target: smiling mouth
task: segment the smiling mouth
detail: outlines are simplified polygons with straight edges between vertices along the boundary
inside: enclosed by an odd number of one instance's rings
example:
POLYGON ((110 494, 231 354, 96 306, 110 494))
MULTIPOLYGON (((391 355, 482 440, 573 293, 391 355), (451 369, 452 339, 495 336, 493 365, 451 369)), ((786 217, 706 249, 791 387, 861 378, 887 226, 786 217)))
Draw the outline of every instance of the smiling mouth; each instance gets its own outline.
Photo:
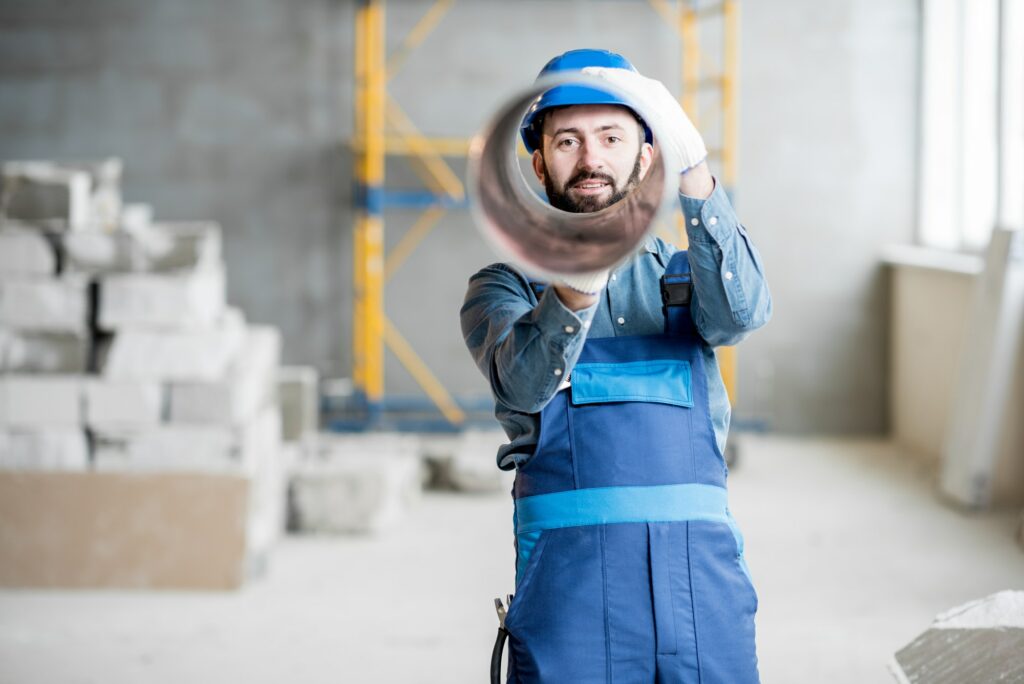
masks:
POLYGON ((608 183, 600 181, 595 181, 591 180, 578 183, 573 186, 573 190, 585 193, 597 192, 609 187, 608 183))

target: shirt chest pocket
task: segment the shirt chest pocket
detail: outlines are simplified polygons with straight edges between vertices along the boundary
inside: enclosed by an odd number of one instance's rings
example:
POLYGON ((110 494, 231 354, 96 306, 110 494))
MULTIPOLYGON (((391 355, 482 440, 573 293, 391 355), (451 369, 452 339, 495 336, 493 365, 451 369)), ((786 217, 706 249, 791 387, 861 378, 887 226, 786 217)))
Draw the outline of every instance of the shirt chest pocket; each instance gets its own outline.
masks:
POLYGON ((572 404, 576 406, 618 402, 643 402, 670 405, 689 408, 693 407, 692 375, 690 362, 678 359, 665 359, 610 363, 577 363, 572 372, 571 393, 572 404))

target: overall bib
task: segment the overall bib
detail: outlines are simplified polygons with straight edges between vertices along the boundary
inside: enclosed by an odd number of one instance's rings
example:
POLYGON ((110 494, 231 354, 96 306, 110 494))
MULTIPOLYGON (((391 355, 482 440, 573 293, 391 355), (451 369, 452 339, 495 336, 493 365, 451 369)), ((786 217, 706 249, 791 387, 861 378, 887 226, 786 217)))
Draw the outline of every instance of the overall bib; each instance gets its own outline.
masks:
POLYGON ((514 488, 517 559, 515 595, 505 621, 509 643, 509 683, 660 683, 747 684, 759 682, 753 625, 758 600, 743 557, 743 541, 727 506, 725 463, 716 443, 710 415, 702 345, 689 313, 690 279, 686 251, 675 253, 662 280, 666 324, 664 334, 587 339, 566 390, 559 391, 541 412, 541 430, 535 454, 518 468, 514 488))

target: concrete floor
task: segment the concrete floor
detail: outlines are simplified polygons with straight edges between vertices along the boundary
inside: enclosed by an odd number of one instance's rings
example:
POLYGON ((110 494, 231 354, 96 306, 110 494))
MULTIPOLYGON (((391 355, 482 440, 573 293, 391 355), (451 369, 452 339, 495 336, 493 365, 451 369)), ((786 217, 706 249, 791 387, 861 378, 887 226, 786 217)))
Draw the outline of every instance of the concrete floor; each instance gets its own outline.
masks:
MULTIPOLYGON (((358 682, 477 683, 485 680, 496 623, 491 600, 512 586, 511 507, 506 495, 468 496, 431 494, 404 524, 379 538, 287 538, 274 553, 268 575, 236 593, 181 593, 0 591, 0 682, 66 683, 299 682, 358 682)), ((732 509, 747 537, 748 561, 759 589, 758 644, 763 682, 787 684, 891 682, 885 662, 944 609, 1004 589, 1024 589, 1024 553, 1014 542, 1015 512, 961 515, 936 501, 928 472, 884 441, 811 440, 745 436, 740 463, 730 477, 732 509)))

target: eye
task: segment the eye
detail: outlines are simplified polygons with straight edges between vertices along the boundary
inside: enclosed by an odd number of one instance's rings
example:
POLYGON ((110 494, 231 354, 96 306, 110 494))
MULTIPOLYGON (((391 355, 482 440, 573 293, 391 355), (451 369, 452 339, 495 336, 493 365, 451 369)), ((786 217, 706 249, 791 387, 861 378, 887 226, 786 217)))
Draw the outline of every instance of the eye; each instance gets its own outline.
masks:
POLYGON ((558 147, 568 149, 577 144, 576 140, 572 138, 563 138, 556 143, 558 147))
POLYGON ((617 136, 611 135, 606 138, 606 142, 609 144, 615 144, 619 142, 621 142, 621 138, 617 136))

